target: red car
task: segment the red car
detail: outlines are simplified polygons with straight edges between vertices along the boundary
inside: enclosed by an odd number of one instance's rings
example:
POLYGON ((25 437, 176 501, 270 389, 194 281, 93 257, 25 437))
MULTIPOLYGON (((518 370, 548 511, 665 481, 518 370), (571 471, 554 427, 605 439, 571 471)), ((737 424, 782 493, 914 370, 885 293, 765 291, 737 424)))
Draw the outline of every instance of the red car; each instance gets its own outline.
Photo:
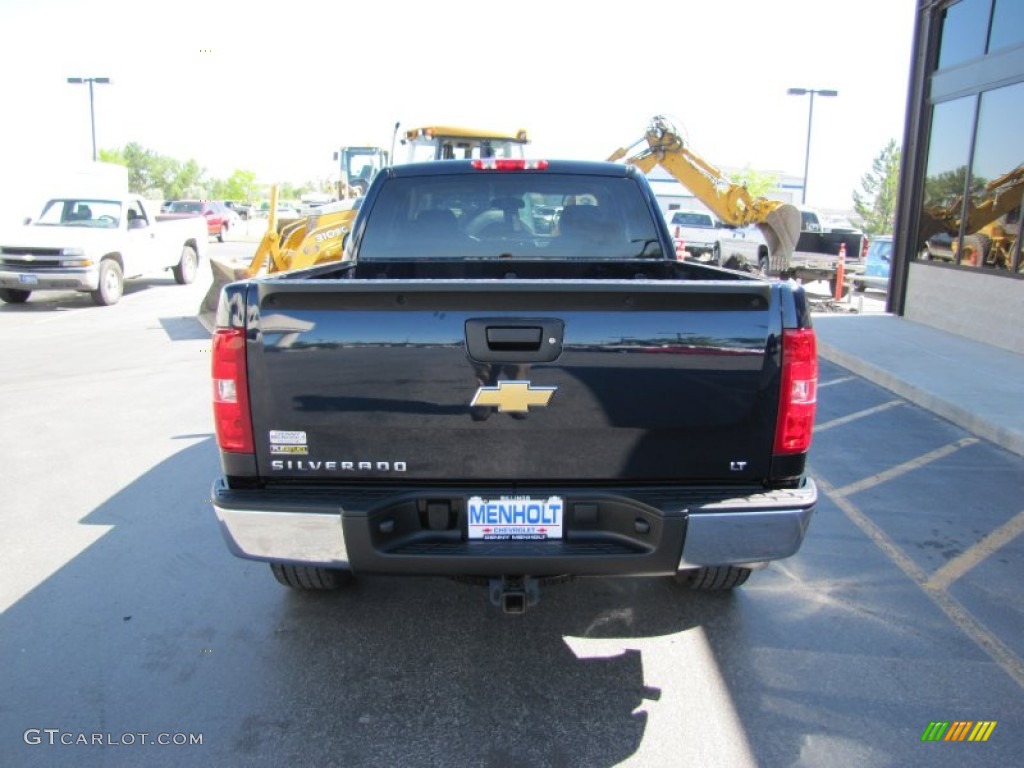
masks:
POLYGON ((224 242, 230 230, 238 220, 238 215, 220 202, 199 200, 179 200, 171 203, 168 213, 201 215, 206 219, 209 236, 216 236, 219 242, 224 242))

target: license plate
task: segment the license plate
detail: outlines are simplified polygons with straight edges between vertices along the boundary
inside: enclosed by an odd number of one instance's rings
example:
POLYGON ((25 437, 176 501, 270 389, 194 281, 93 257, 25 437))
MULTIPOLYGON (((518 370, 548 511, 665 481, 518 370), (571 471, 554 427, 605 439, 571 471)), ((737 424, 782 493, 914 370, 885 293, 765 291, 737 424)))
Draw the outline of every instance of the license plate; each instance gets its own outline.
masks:
POLYGON ((26 274, 19 274, 19 283, 27 285, 38 285, 38 278, 36 275, 26 274))
POLYGON ((493 499, 473 497, 468 500, 468 539, 473 540, 536 540, 561 539, 563 534, 564 505, 562 497, 554 496, 544 499, 512 496, 493 499))

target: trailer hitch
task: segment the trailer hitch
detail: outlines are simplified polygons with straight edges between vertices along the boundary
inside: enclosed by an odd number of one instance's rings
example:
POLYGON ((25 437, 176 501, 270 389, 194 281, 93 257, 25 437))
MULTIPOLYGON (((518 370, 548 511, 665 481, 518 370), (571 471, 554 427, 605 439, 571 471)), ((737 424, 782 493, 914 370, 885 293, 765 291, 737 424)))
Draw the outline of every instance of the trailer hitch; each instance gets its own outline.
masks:
POLYGON ((505 614, 520 614, 525 613, 527 607, 536 605, 539 601, 539 581, 528 576, 504 576, 489 579, 489 596, 492 604, 501 608, 505 614))

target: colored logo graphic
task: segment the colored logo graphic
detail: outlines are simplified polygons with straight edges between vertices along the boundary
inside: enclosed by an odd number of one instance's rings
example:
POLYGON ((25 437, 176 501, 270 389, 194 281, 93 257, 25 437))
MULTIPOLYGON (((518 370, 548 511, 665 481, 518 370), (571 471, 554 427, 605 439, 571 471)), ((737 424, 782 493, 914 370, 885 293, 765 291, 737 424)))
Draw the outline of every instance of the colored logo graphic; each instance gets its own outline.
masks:
POLYGON ((524 413, 528 411, 531 406, 538 407, 547 406, 557 387, 532 387, 529 381, 500 381, 497 385, 492 387, 484 386, 479 388, 470 406, 497 406, 500 412, 515 412, 524 413))
POLYGON ((921 737, 922 742, 952 741, 961 742, 965 741, 978 742, 988 741, 998 721, 931 721, 921 737))

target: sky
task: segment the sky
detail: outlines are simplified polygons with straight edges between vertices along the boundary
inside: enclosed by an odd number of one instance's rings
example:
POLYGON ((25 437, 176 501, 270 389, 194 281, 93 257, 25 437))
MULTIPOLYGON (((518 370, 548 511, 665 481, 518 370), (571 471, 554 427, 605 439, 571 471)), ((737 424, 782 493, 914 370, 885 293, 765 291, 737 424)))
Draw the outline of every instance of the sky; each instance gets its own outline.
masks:
POLYGON ((714 165, 803 176, 810 99, 786 95, 789 87, 839 90, 837 98, 815 98, 807 204, 852 210, 852 193, 890 138, 902 142, 916 0, 677 0, 640 3, 518 0, 514 3, 484 3, 474 0, 351 2, 307 0, 294 4, 211 2, 138 3, 115 0, 0 0, 0 105, 0 204, 8 206, 62 171, 92 158, 88 86, 67 84, 67 77, 110 77, 111 84, 94 86, 97 146, 116 149, 132 142, 180 160, 195 159, 212 177, 227 177, 235 169, 251 170, 264 183, 336 177, 331 154, 341 145, 391 145, 393 127, 444 124, 528 131, 532 140, 529 156, 603 160, 617 148, 641 139, 652 115, 669 114, 696 153, 714 165))

